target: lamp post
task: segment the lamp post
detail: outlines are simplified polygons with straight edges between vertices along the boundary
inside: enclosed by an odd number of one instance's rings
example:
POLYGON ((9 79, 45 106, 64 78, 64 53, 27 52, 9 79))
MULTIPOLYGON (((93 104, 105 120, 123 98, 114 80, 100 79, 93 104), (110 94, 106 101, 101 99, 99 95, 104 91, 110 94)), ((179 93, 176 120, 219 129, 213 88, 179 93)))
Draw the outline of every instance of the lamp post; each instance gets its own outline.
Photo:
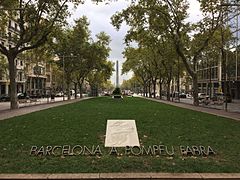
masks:
POLYGON ((65 84, 64 86, 65 82, 65 69, 66 71, 65 64, 65 59, 68 58, 75 58, 79 56, 70 55, 66 56, 67 55, 63 55, 61 56, 57 56, 56 59, 59 60, 60 60, 61 57, 62 59, 62 69, 63 73, 62 78, 62 85, 63 97, 63 101, 65 101, 65 95, 64 97, 65 88, 65 84))

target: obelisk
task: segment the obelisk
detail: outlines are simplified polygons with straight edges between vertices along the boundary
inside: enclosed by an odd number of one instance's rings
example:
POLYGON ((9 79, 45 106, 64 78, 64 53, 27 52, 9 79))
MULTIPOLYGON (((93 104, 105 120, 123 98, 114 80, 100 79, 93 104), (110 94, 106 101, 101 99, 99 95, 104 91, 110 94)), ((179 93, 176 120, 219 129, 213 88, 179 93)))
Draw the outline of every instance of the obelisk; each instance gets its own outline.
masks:
POLYGON ((118 59, 116 62, 116 88, 119 88, 119 72, 118 59))

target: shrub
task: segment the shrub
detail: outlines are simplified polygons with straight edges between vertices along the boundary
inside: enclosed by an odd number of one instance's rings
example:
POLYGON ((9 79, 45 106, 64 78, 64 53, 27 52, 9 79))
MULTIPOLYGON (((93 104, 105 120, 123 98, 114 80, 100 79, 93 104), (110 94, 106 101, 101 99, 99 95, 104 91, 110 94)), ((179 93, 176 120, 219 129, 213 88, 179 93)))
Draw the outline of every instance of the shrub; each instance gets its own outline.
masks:
POLYGON ((117 87, 118 88, 115 88, 112 94, 115 95, 121 95, 121 89, 117 87))

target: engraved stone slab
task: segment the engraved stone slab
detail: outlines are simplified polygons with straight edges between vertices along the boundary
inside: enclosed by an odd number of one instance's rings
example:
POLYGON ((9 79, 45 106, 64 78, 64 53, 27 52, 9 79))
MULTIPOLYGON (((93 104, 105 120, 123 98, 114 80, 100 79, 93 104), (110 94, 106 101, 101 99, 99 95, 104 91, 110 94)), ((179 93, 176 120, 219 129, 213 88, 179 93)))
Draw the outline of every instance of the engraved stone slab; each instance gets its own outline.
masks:
POLYGON ((106 136, 105 143, 105 147, 117 147, 136 146, 140 146, 139 144, 139 140, 136 126, 135 121, 136 120, 109 120, 107 121, 106 136))

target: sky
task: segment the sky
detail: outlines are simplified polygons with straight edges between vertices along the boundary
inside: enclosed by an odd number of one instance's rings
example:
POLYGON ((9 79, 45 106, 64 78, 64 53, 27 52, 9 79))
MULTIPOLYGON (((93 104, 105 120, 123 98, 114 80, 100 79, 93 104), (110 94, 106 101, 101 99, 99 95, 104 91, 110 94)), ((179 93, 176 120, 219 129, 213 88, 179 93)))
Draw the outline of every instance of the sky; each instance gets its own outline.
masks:
MULTIPOLYGON (((111 37, 111 41, 110 46, 111 50, 109 60, 114 62, 119 61, 119 72, 120 77, 119 78, 120 84, 125 80, 130 79, 133 73, 129 72, 131 73, 121 75, 121 71, 122 63, 125 61, 122 54, 125 46, 124 43, 124 36, 126 35, 128 28, 125 24, 122 25, 120 30, 118 31, 111 25, 111 21, 110 19, 112 15, 121 10, 127 7, 130 3, 130 1, 123 0, 113 1, 108 4, 104 3, 100 3, 96 5, 96 3, 92 3, 91 0, 86 0, 84 4, 80 5, 77 9, 71 10, 72 15, 69 20, 70 24, 74 25, 74 20, 84 15, 87 17, 90 22, 89 28, 92 34, 93 39, 97 33, 102 31, 106 32, 111 37)), ((188 20, 191 22, 195 22, 201 18, 201 14, 199 8, 199 3, 195 0, 190 0, 189 16, 188 20)), ((116 81, 116 74, 114 71, 111 80, 114 85, 116 81)))

